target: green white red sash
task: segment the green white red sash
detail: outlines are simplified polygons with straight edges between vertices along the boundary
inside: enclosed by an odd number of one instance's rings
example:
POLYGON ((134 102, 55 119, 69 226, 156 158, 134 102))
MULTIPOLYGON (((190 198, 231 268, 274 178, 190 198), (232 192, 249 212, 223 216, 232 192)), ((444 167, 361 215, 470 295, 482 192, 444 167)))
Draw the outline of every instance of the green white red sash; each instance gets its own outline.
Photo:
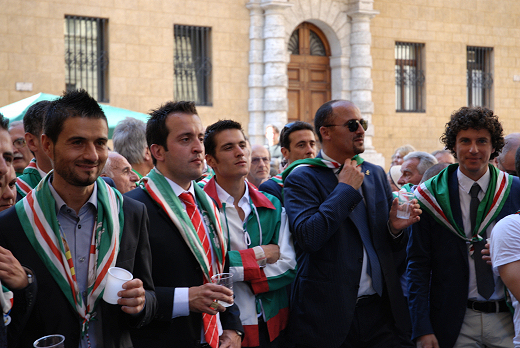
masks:
POLYGON ((24 197, 34 188, 38 185, 42 178, 40 173, 37 167, 36 161, 33 157, 28 166, 24 169, 23 174, 17 178, 16 185, 18 193, 23 197, 24 197))
POLYGON ((272 177, 271 180, 272 180, 280 186, 283 187, 283 184, 282 173, 281 173, 277 174, 278 175, 272 177))
POLYGON ((15 206, 16 211, 25 233, 33 247, 70 303, 82 319, 82 334, 88 333, 88 324, 104 291, 108 269, 115 265, 120 245, 120 240, 124 223, 123 206, 123 199, 120 193, 109 186, 101 178, 97 178, 97 217, 91 241, 88 274, 87 300, 86 304, 78 287, 73 259, 64 234, 57 219, 55 200, 49 188, 49 179, 52 174, 52 170, 38 185, 34 190, 30 191, 26 197, 18 202, 15 206))
MULTIPOLYGON (((331 161, 321 158, 308 158, 304 159, 298 160, 289 165, 282 173, 282 181, 284 181, 289 174, 296 168, 302 166, 317 166, 329 168, 341 168, 343 165, 335 161, 331 161)), ((357 164, 360 165, 365 161, 359 155, 355 155, 351 160, 356 160, 357 164)))
MULTIPOLYGON (((206 255, 204 248, 188 215, 182 205, 181 201, 176 195, 165 177, 154 167, 148 175, 141 180, 140 185, 150 196, 167 214, 178 229, 186 243, 202 268, 206 282, 211 282, 209 270, 210 270, 210 261, 206 255)), ((226 253, 226 244, 225 239, 222 233, 218 212, 210 197, 194 182, 192 182, 195 192, 195 197, 202 212, 203 219, 210 234, 210 238, 216 258, 215 262, 217 268, 213 271, 214 274, 223 272, 226 253)))
POLYGON ((436 176, 420 185, 416 190, 415 195, 423 209, 434 217, 436 221, 447 228, 456 235, 467 242, 483 240, 482 236, 489 225, 499 214, 509 194, 512 182, 508 174, 501 171, 489 164, 490 176, 490 183, 485 195, 478 207, 475 230, 472 233, 472 238, 466 237, 463 228, 455 222, 452 212, 448 186, 448 181, 451 174, 458 169, 458 164, 452 164, 442 171, 436 176))

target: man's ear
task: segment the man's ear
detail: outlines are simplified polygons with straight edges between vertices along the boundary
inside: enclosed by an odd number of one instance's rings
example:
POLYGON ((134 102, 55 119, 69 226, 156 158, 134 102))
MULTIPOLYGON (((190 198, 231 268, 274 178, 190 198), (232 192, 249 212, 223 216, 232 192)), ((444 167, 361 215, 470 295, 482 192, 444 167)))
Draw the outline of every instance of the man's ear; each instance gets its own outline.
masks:
POLYGON ((146 146, 144 153, 144 160, 145 162, 153 160, 152 159, 150 149, 147 147, 146 146))
POLYGON ((322 139, 326 139, 329 140, 330 138, 330 127, 327 127, 321 126, 319 130, 321 135, 322 139))
POLYGON ((281 151, 283 156, 286 160, 288 160, 290 152, 289 149, 285 148, 286 147, 281 147, 281 151))
POLYGON ((164 146, 163 146, 156 144, 152 144, 150 147, 150 151, 152 156, 158 161, 160 162, 164 162, 165 160, 165 152, 164 146))
POLYGON ((28 147, 31 151, 33 154, 39 150, 38 143, 39 145, 39 139, 34 135, 28 132, 26 132, 25 135, 25 140, 28 147))
POLYGON ((52 141, 46 134, 42 134, 41 137, 41 144, 44 152, 53 162, 54 160, 54 150, 53 152, 54 147, 54 143, 52 141))
POLYGON ((206 154, 205 157, 207 165, 208 165, 214 169, 216 166, 217 162, 215 158, 212 155, 206 154))

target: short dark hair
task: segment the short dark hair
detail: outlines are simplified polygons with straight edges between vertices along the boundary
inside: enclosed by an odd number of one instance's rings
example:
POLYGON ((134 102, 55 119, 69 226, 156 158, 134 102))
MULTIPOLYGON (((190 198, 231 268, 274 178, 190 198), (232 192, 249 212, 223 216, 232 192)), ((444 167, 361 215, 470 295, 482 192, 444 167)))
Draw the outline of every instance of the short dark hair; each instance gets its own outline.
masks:
POLYGON ((320 142, 321 144, 322 140, 322 137, 320 132, 320 128, 325 124, 329 122, 333 115, 333 110, 332 105, 340 100, 332 100, 323 104, 316 112, 314 122, 315 131, 317 135, 320 142))
POLYGON ((51 101, 45 100, 36 103, 29 107, 26 112, 23 118, 24 131, 39 137, 42 133, 43 125, 46 114, 48 109, 51 104, 51 101))
POLYGON ((498 156, 504 145, 503 129, 497 115, 494 115, 493 111, 487 108, 481 107, 462 107, 451 115, 450 121, 446 124, 444 133, 440 139, 445 144, 445 148, 451 151, 455 158, 457 157, 455 150, 456 140, 457 134, 462 130, 467 130, 471 128, 477 130, 485 129, 489 131, 491 138, 492 147, 495 151, 491 154, 490 159, 491 160, 498 156))
MULTIPOLYGON (((168 150, 167 145, 167 139, 169 132, 169 130, 166 125, 166 120, 169 115, 173 113, 178 113, 190 115, 198 115, 194 101, 180 101, 176 102, 170 101, 153 110, 149 113, 150 117, 147 123, 146 130, 146 139, 149 148, 153 144, 163 146, 166 151, 168 150)), ((154 165, 156 164, 156 160, 153 155, 152 157, 154 165)))
POLYGON ((290 150, 290 134, 291 134, 296 131, 303 130, 309 130, 313 133, 313 129, 312 127, 309 123, 301 121, 294 121, 296 122, 289 123, 285 125, 280 134, 280 141, 279 139, 280 146, 290 150))
POLYGON ((205 154, 215 157, 216 151, 216 146, 215 139, 216 135, 225 130, 232 129, 238 129, 244 134, 242 127, 240 123, 232 120, 220 120, 215 123, 207 127, 205 132, 204 139, 205 154))
POLYGON ((44 120, 43 127, 43 133, 54 143, 56 143, 63 128, 64 121, 69 118, 74 117, 101 119, 107 122, 107 119, 103 111, 95 99, 90 96, 86 90, 82 89, 78 90, 73 90, 69 92, 64 92, 63 96, 51 102, 44 120))
POLYGON ((4 115, 0 113, 0 128, 5 130, 7 131, 8 129, 9 119, 4 116, 4 115))

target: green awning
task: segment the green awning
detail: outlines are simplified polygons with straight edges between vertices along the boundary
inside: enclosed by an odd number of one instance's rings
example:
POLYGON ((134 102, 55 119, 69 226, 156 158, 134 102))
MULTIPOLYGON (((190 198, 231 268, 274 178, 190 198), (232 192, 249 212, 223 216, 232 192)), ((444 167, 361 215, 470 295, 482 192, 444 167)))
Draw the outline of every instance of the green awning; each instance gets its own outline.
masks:
MULTIPOLYGON (((40 101, 47 100, 52 101, 60 97, 59 96, 43 93, 39 93, 32 96, 2 107, 0 107, 0 113, 11 120, 9 122, 18 121, 22 121, 27 109, 32 105, 40 101)), ((113 131, 118 122, 128 117, 139 119, 146 123, 148 121, 149 115, 125 109, 103 104, 99 104, 107 117, 109 129, 109 138, 112 138, 113 131)))

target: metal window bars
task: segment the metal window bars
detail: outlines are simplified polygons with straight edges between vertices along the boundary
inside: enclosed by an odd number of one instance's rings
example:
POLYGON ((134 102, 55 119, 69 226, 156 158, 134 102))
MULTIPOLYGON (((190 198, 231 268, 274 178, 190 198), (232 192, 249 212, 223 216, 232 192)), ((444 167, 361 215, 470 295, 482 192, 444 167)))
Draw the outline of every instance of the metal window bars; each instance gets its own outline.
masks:
POLYGON ((401 112, 424 112, 423 101, 423 93, 425 78, 422 66, 422 51, 425 44, 415 43, 396 42, 395 47, 395 72, 396 86, 395 90, 396 94, 396 111, 401 112))
POLYGON ((64 28, 65 38, 65 65, 66 91, 82 88, 88 91, 93 97, 102 102, 108 102, 107 84, 108 68, 107 36, 106 34, 108 19, 73 16, 66 15, 65 18, 64 28))
POLYGON ((467 102, 468 106, 476 106, 491 107, 491 94, 493 83, 493 78, 491 70, 491 55, 494 48, 486 47, 481 47, 467 46, 467 102))
POLYGON ((175 51, 174 56, 175 100, 187 100, 194 101, 196 105, 201 105, 208 106, 212 105, 211 86, 211 75, 212 69, 210 47, 210 38, 211 28, 207 27, 190 26, 182 25, 174 25, 174 37, 175 51))

